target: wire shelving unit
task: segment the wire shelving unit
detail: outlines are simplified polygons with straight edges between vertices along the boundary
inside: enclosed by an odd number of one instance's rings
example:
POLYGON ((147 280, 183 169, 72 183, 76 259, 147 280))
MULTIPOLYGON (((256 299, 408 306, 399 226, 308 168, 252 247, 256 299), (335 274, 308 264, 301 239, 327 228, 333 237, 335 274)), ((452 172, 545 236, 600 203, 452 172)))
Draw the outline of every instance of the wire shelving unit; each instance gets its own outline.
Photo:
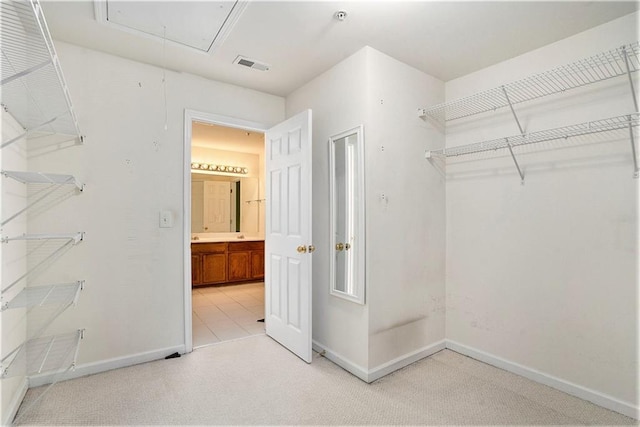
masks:
POLYGON ((549 141, 566 140, 592 134, 616 131, 627 131, 638 126, 640 122, 640 113, 632 113, 632 114, 620 116, 594 121, 577 124, 525 134, 514 135, 509 137, 501 138, 455 147, 441 149, 428 152, 428 157, 434 156, 455 157, 463 155, 514 148, 520 146, 540 143, 549 141))
POLYGON ((84 280, 71 283, 56 284, 25 288, 11 300, 3 303, 1 309, 2 311, 11 309, 22 308, 30 309, 47 305, 60 305, 66 308, 77 303, 80 292, 84 286, 84 280))
POLYGON ((3 237, 1 242, 6 243, 12 241, 23 240, 27 241, 40 240, 63 240, 71 243, 75 245, 79 243, 84 240, 84 232, 75 232, 73 233, 45 234, 25 234, 13 237, 3 237))
POLYGON ((518 135, 446 149, 427 151, 424 156, 429 159, 440 156, 449 157, 507 148, 511 156, 523 183, 524 174, 513 151, 514 147, 530 144, 622 129, 628 129, 634 170, 634 178, 640 177, 634 131, 638 124, 638 104, 632 74, 640 70, 640 42, 637 41, 567 65, 470 96, 417 111, 420 117, 428 118, 442 125, 450 121, 509 107, 520 132, 518 135), (514 105, 622 76, 627 76, 635 112, 627 115, 558 128, 529 133, 525 132, 518 118, 514 105))
POLYGON ((0 226, 3 226, 19 216, 30 208, 46 199, 58 188, 65 185, 72 185, 80 192, 84 192, 84 184, 80 183, 73 175, 34 172, 18 171, 1 171, 2 175, 8 178, 11 178, 23 184, 49 184, 43 191, 39 191, 35 197, 27 203, 24 207, 7 218, 2 220, 0 226))
POLYGON ((65 372, 75 367, 81 339, 83 338, 84 330, 78 330, 72 333, 35 338, 25 342, 4 357, 0 362, 1 379, 19 375, 25 375, 30 376, 50 372, 65 372))
POLYGON ((2 28, 0 35, 1 75, 1 104, 23 127, 24 133, 1 143, 1 149, 36 132, 74 136, 82 143, 84 139, 81 134, 77 119, 53 43, 38 0, 28 1, 0 1, 0 24, 2 28))
POLYGON ((453 101, 440 104, 420 110, 420 115, 432 118, 441 123, 513 106, 525 102, 577 88, 613 78, 631 74, 640 70, 640 45, 638 41, 609 51, 600 53, 591 57, 538 74, 495 88, 453 101))

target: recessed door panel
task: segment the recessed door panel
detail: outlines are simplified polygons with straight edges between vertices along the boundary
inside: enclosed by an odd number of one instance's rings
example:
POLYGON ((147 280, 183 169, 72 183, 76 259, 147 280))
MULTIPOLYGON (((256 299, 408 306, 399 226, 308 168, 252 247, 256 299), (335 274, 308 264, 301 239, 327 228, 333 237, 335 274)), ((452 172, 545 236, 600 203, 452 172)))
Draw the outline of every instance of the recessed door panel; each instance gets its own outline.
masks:
POLYGON ((287 215, 288 222, 287 227, 287 235, 298 237, 301 233, 301 197, 300 191, 301 169, 299 165, 294 165, 296 166, 289 167, 287 172, 288 174, 287 181, 288 185, 287 198, 288 202, 287 215))
POLYGON ((309 364, 312 358, 311 343, 311 264, 312 257, 311 242, 311 111, 308 110, 278 125, 266 133, 267 151, 266 157, 273 160, 267 161, 266 228, 266 239, 265 254, 268 261, 265 266, 265 286, 268 297, 265 313, 266 333, 309 364), (280 150, 280 156, 276 156, 275 150, 280 150), (278 145, 273 141, 281 141, 278 145))

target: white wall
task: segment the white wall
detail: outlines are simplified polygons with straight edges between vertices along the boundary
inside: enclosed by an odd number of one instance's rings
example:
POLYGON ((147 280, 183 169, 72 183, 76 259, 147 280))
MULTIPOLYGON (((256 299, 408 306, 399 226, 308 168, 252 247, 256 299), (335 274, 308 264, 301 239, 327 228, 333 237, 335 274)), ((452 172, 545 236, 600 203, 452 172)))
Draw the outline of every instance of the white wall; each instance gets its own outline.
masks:
POLYGON ((317 248, 313 255, 313 339, 323 347, 340 356, 361 371, 365 371, 368 364, 368 344, 367 319, 368 305, 363 306, 329 295, 329 260, 333 255, 334 249, 330 247, 329 224, 329 137, 365 123, 365 152, 367 148, 366 108, 367 96, 366 92, 367 68, 367 49, 363 49, 351 56, 286 97, 286 116, 290 117, 308 108, 313 109, 313 200, 313 243, 317 248))
POLYGON ((444 339, 444 238, 444 178, 424 164, 424 150, 443 147, 445 138, 417 117, 417 109, 430 102, 442 102, 445 84, 367 46, 287 97, 287 117, 307 108, 313 109, 313 164, 314 244, 318 249, 314 254, 313 274, 314 298, 313 336, 315 341, 342 360, 344 366, 370 380, 382 366, 413 353, 444 339), (329 207, 328 137, 364 124, 366 216, 366 289, 364 306, 329 295, 329 260, 335 250, 329 246, 329 207))
POLYGON ((445 192, 444 177, 424 161, 425 149, 435 149, 444 147, 444 136, 417 116, 418 108, 444 101, 444 83, 424 73, 373 49, 369 49, 367 57, 367 123, 365 129, 366 155, 367 299, 369 307, 369 369, 374 370, 394 360, 422 350, 445 339, 445 192))
MULTIPOLYGON (((2 304, 10 301, 27 285, 25 280, 16 281, 27 272, 27 247, 23 241, 12 241, 0 244, 0 287, 3 291, 2 296, 2 304), (13 284, 12 288, 6 289, 13 284)), ((3 358, 24 342, 27 337, 27 328, 26 309, 12 309, 1 312, 0 331, 0 353, 3 358)), ((0 380, 0 422, 4 425, 10 424, 26 389, 26 379, 25 375, 14 376, 0 380)), ((25 207, 27 203, 27 189, 25 185, 9 178, 0 177, 0 195, 1 217, 3 221, 14 215, 25 207)), ((26 170, 27 157, 26 140, 22 139, 0 150, 0 164, 2 170, 17 171, 26 170)), ((1 108, 0 113, 2 120, 2 142, 7 141, 23 133, 23 129, 12 116, 1 108)), ((26 233, 27 227, 26 212, 5 224, 1 229, 0 233, 2 237, 15 237, 26 233)))
MULTIPOLYGON (((638 179, 632 179, 632 159, 628 132, 585 144, 565 140, 558 145, 571 148, 553 150, 553 143, 516 151, 526 176, 522 186, 509 154, 483 155, 449 162, 447 172, 447 339, 537 372, 544 378, 554 378, 591 398, 604 397, 599 402, 631 415, 637 410, 638 390, 638 273, 638 179)), ((638 14, 633 14, 446 84, 447 101, 456 99, 638 40, 638 14)), ((515 107, 527 132, 626 114, 634 110, 626 76, 615 80, 515 107)), ((518 134, 517 128, 508 110, 456 122, 447 127, 447 146, 452 146, 518 134)))
POLYGON ((184 346, 183 227, 183 116, 185 108, 273 125, 284 118, 284 99, 274 96, 181 73, 166 72, 166 108, 163 96, 162 69, 59 42, 55 43, 87 143, 76 150, 64 150, 28 160, 31 170, 74 170, 86 184, 86 193, 57 207, 44 218, 35 218, 28 224, 32 233, 53 226, 85 231, 87 240, 75 249, 73 259, 62 259, 54 268, 61 277, 73 270, 87 282, 77 307, 56 322, 55 329, 64 330, 81 326, 87 329, 80 351, 78 372, 84 372, 82 366, 97 370, 107 362, 114 366, 136 357, 142 361, 149 355, 161 357, 184 346), (174 216, 174 228, 159 228, 160 210, 170 210, 174 216))

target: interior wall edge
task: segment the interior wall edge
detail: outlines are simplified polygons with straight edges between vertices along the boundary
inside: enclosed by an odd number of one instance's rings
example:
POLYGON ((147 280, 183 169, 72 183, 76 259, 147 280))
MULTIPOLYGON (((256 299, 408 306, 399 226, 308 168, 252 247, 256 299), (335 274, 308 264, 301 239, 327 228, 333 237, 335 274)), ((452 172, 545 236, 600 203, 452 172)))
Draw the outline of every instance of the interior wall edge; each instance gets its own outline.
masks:
POLYGON ((446 339, 446 348, 479 361, 507 371, 544 385, 548 386, 571 395, 590 402, 607 409, 638 420, 640 416, 640 407, 631 403, 622 401, 613 397, 545 373, 477 349, 452 340, 446 339))
POLYGON ((372 382, 396 371, 422 359, 432 355, 446 348, 446 340, 443 339, 414 351, 403 355, 369 370, 368 375, 368 382, 372 382))
POLYGON ((313 339, 312 344, 312 349, 320 354, 343 369, 347 371, 363 381, 368 382, 369 374, 365 368, 353 362, 325 346, 313 339))
POLYGON ((28 390, 29 384, 26 377, 22 380, 21 384, 15 394, 9 405, 6 409, 6 413, 5 417, 1 421, 3 426, 12 425, 13 421, 24 398, 28 390))
MULTIPOLYGON (((131 355, 78 365, 74 370, 67 372, 63 378, 65 381, 99 373, 149 362, 162 360, 167 356, 177 352, 181 354, 185 354, 185 344, 177 346, 169 347, 131 355)), ((36 375, 29 377, 28 382, 29 388, 50 384, 56 381, 60 381, 60 378, 56 378, 57 373, 47 374, 36 375)))

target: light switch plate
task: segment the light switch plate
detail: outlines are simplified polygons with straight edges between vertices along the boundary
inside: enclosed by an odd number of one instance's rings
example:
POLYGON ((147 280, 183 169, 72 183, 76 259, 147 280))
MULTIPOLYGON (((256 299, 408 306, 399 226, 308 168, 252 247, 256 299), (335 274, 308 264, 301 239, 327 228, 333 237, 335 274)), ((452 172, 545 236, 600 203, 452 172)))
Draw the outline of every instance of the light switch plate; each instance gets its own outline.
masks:
POLYGON ((160 211, 159 220, 159 224, 160 228, 169 228, 173 227, 173 216, 172 212, 167 210, 162 210, 164 211, 160 211))

